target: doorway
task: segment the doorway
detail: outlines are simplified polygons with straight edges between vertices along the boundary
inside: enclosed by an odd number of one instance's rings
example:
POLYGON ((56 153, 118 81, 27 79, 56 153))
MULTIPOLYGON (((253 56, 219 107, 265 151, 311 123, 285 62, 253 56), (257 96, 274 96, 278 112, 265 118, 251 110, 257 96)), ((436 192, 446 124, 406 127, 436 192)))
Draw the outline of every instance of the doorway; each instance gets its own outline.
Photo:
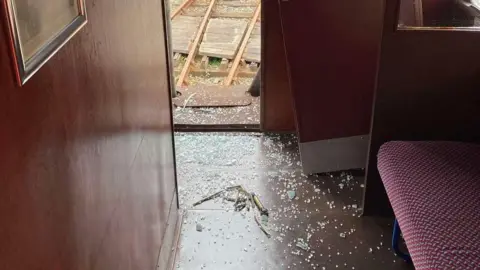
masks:
POLYGON ((170 30, 169 35, 171 62, 173 110, 174 125, 177 130, 191 129, 210 130, 220 129, 258 130, 260 126, 260 99, 261 77, 260 73, 261 57, 261 3, 257 0, 168 0, 170 30))

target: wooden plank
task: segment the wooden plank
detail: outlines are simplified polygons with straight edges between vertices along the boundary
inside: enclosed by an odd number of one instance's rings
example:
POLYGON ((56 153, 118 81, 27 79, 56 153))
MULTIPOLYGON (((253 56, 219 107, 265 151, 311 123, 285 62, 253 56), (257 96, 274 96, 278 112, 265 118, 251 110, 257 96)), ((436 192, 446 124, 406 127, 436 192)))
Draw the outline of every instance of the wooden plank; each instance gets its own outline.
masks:
POLYGON ((259 22, 257 22, 251 35, 244 53, 242 58, 249 62, 255 62, 260 63, 261 61, 261 26, 259 22))
POLYGON ((178 53, 187 54, 191 48, 191 44, 195 37, 201 23, 202 18, 198 17, 192 17, 181 15, 175 18, 171 23, 171 31, 172 35, 171 35, 173 51, 174 53, 178 53))
POLYGON ((206 55, 221 58, 233 59, 238 50, 248 26, 248 22, 244 20, 221 19, 220 18, 210 19, 201 44, 199 50, 199 55, 206 55))
POLYGON ((210 4, 200 26, 195 39, 190 50, 184 66, 179 76, 177 83, 177 87, 181 87, 182 86, 184 81, 188 74, 189 70, 198 50, 198 46, 206 27, 214 6, 216 2, 216 0, 211 0, 210 4))
POLYGON ((185 0, 171 15, 171 20, 175 18, 176 16, 180 14, 183 9, 186 8, 191 5, 194 1, 195 0, 185 0))
POLYGON ((254 15, 251 20, 250 24, 241 46, 238 52, 228 75, 224 82, 224 85, 231 85, 231 84, 236 73, 238 67, 248 43, 251 34, 260 15, 261 8, 261 4, 259 3, 254 15))

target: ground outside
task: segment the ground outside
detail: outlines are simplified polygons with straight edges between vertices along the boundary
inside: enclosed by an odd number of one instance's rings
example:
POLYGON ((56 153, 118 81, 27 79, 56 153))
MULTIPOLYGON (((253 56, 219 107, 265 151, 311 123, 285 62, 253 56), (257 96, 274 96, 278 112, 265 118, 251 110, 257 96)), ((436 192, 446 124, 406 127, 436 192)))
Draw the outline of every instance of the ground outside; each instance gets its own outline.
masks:
POLYGON ((260 98, 252 96, 246 93, 252 83, 255 76, 260 69, 261 55, 261 32, 260 27, 261 15, 261 2, 253 0, 191 0, 171 0, 170 4, 171 16, 171 34, 175 83, 176 90, 178 94, 174 99, 174 122, 177 129, 199 126, 210 127, 220 126, 224 127, 229 126, 252 128, 258 128, 260 124, 260 98))

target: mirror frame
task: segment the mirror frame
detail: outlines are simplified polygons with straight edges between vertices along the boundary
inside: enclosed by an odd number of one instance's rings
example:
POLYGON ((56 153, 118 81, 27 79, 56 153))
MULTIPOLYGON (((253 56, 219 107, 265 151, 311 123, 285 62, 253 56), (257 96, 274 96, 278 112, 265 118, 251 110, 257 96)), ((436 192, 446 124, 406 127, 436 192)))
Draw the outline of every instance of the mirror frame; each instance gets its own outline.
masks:
POLYGON ((8 28, 11 53, 15 63, 14 67, 18 84, 22 86, 53 56, 80 30, 88 23, 85 4, 85 0, 75 0, 77 1, 79 13, 75 19, 69 24, 64 26, 60 32, 50 37, 35 53, 30 59, 26 60, 22 52, 18 29, 17 26, 16 16, 13 2, 15 0, 2 0, 4 8, 6 12, 6 17, 8 28))

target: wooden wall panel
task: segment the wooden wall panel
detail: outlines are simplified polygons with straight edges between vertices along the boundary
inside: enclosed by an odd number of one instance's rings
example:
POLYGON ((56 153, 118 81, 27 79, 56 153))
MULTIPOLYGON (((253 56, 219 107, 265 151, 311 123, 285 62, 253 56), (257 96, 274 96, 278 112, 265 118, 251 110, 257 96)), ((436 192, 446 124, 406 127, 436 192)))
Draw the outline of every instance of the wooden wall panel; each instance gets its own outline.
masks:
POLYGON ((267 131, 295 131, 295 125, 293 105, 288 76, 284 42, 279 11, 279 6, 278 1, 274 0, 262 1, 262 89, 262 130, 267 131))
POLYGON ((23 87, 17 87, 7 44, 5 20, 0 21, 0 241, 0 269, 43 269, 48 270, 73 269, 155 269, 161 245, 170 250, 170 243, 162 242, 171 205, 176 203, 174 197, 175 184, 171 114, 164 32, 162 17, 162 1, 138 0, 97 0, 87 2, 89 24, 61 50, 23 87))
POLYGON ((383 5, 381 0, 346 1, 330 1, 305 0, 301 1, 280 1, 281 18, 286 47, 288 64, 300 143, 365 135, 369 132, 371 112, 379 51, 383 14, 383 5))
POLYGON ((374 113, 374 117, 371 130, 371 141, 367 174, 364 213, 368 215, 392 215, 391 209, 378 173, 376 156, 380 146, 385 142, 393 140, 448 140, 480 142, 480 123, 478 119, 480 112, 480 38, 480 32, 454 31, 395 31, 398 0, 388 0, 386 10, 374 113))

